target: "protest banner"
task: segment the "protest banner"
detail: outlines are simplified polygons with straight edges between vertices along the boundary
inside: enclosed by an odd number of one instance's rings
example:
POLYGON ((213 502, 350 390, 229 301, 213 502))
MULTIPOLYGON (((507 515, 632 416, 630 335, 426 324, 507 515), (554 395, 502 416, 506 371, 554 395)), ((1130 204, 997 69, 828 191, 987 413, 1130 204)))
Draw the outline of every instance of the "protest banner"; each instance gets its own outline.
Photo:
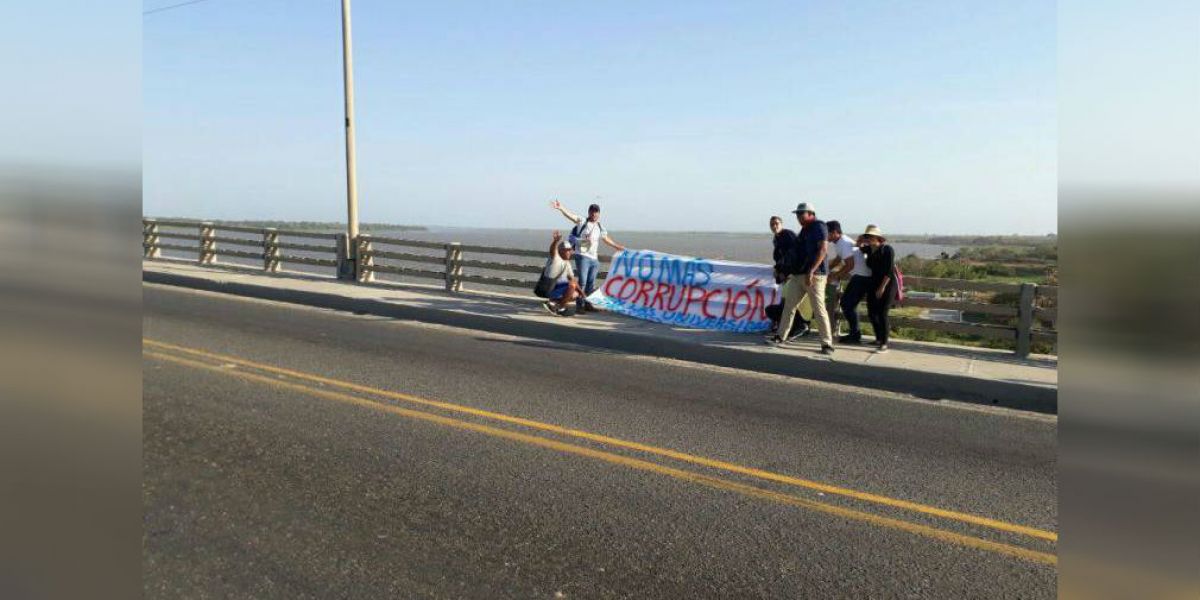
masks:
POLYGON ((614 255, 604 283, 588 299, 595 307, 646 320, 689 327, 739 332, 760 332, 770 330, 771 324, 763 308, 780 301, 780 290, 774 282, 772 268, 767 265, 730 262, 674 255, 645 250, 625 250, 614 255))

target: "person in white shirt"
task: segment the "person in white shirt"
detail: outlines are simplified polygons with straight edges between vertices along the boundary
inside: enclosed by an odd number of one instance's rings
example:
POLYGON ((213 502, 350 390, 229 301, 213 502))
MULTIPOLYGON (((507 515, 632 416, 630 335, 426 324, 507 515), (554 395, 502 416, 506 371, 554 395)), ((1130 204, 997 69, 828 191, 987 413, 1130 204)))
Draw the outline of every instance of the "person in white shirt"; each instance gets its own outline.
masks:
POLYGON ((860 251, 854 243, 843 235, 840 221, 831 220, 826 223, 828 230, 827 234, 828 248, 826 255, 826 269, 829 274, 826 304, 832 329, 836 335, 839 330, 839 306, 845 287, 841 282, 848 279, 855 266, 861 266, 864 261, 860 251))
POLYGON ((574 224, 569 240, 575 247, 574 264, 580 287, 583 292, 578 300, 579 308, 585 310, 594 310, 585 298, 595 291, 596 278, 600 267, 598 254, 601 241, 619 252, 626 248, 612 240, 607 231, 600 223, 600 208, 598 204, 591 204, 586 219, 570 211, 557 200, 552 200, 551 206, 574 224))
POLYGON ((563 239, 559 231, 554 231, 549 249, 549 257, 543 270, 543 276, 554 280, 554 285, 547 295, 548 300, 542 304, 551 313, 562 316, 571 316, 575 314, 577 309, 575 303, 580 294, 580 289, 572 264, 574 248, 570 242, 563 239))
POLYGON ((842 267, 833 275, 838 279, 848 279, 841 292, 841 297, 838 305, 849 328, 848 334, 837 338, 840 344, 861 344, 861 332, 857 307, 871 290, 871 273, 860 247, 863 242, 861 238, 853 242, 843 235, 839 224, 837 228, 837 241, 834 241, 833 226, 830 227, 829 238, 838 248, 839 256, 842 256, 842 247, 848 247, 849 258, 843 259, 842 267))

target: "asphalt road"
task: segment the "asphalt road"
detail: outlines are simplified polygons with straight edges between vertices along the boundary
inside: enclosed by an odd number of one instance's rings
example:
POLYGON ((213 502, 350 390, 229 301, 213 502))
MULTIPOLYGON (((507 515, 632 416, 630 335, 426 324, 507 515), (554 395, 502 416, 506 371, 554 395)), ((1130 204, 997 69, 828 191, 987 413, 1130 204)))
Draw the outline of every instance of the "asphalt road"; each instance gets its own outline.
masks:
POLYGON ((725 370, 523 339, 147 285, 144 290, 144 582, 146 597, 730 598, 737 597, 1052 597, 1056 586, 1056 420, 1047 416, 947 405, 788 378, 725 370))

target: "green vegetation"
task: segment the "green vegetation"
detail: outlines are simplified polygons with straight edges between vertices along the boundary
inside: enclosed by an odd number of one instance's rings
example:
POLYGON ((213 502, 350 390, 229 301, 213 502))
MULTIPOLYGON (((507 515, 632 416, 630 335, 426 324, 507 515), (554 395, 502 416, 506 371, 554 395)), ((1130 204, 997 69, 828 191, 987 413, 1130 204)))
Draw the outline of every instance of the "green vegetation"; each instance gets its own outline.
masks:
POLYGON ((896 242, 924 243, 951 246, 1002 246, 1015 247, 1038 246, 1057 246, 1057 237, 1054 233, 1043 236, 1020 236, 1016 235, 1004 236, 948 235, 905 235, 890 235, 889 239, 896 242))
POLYGON ((1010 246, 993 244, 963 247, 951 257, 944 252, 941 258, 925 259, 911 254, 900 259, 899 266, 903 273, 913 276, 1015 283, 1035 283, 1045 285, 1057 285, 1057 243, 1044 243, 1035 245, 1010 246))
POLYGON ((1011 262, 1027 262, 1036 263, 1057 262, 1057 243, 1048 243, 1031 246, 1014 246, 992 245, 962 247, 953 258, 970 261, 1011 262))
MULTIPOLYGON (((944 244, 951 242, 963 244, 952 256, 945 253, 940 258, 924 259, 911 254, 899 259, 898 266, 906 276, 1011 283, 1035 283, 1041 285, 1057 285, 1057 240, 1055 236, 1039 237, 1002 237, 929 236, 907 241, 944 244)), ((1012 350, 1015 346, 1015 340, 990 339, 932 330, 896 327, 893 335, 897 338, 1012 350)), ((1016 306, 1018 299, 1016 293, 970 293, 976 301, 1016 306)), ((975 323, 988 323, 1015 327, 1016 318, 1006 318, 980 314, 964 313, 964 320, 975 323)), ((1035 341, 1031 350, 1035 353, 1054 353, 1053 345, 1035 341)), ((901 308, 894 311, 897 316, 917 317, 922 311, 918 308, 901 308)), ((1039 300, 1040 306, 1053 306, 1052 299, 1039 300)))

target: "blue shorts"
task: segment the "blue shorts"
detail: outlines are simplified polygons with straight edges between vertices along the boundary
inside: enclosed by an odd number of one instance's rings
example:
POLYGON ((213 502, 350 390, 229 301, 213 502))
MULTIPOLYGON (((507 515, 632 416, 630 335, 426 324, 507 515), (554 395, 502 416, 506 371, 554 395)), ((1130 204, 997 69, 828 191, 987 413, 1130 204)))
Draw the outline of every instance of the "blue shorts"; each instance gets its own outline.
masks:
POLYGON ((556 284, 549 294, 548 298, 552 300, 557 300, 562 298, 566 293, 570 285, 568 282, 561 282, 556 284))

